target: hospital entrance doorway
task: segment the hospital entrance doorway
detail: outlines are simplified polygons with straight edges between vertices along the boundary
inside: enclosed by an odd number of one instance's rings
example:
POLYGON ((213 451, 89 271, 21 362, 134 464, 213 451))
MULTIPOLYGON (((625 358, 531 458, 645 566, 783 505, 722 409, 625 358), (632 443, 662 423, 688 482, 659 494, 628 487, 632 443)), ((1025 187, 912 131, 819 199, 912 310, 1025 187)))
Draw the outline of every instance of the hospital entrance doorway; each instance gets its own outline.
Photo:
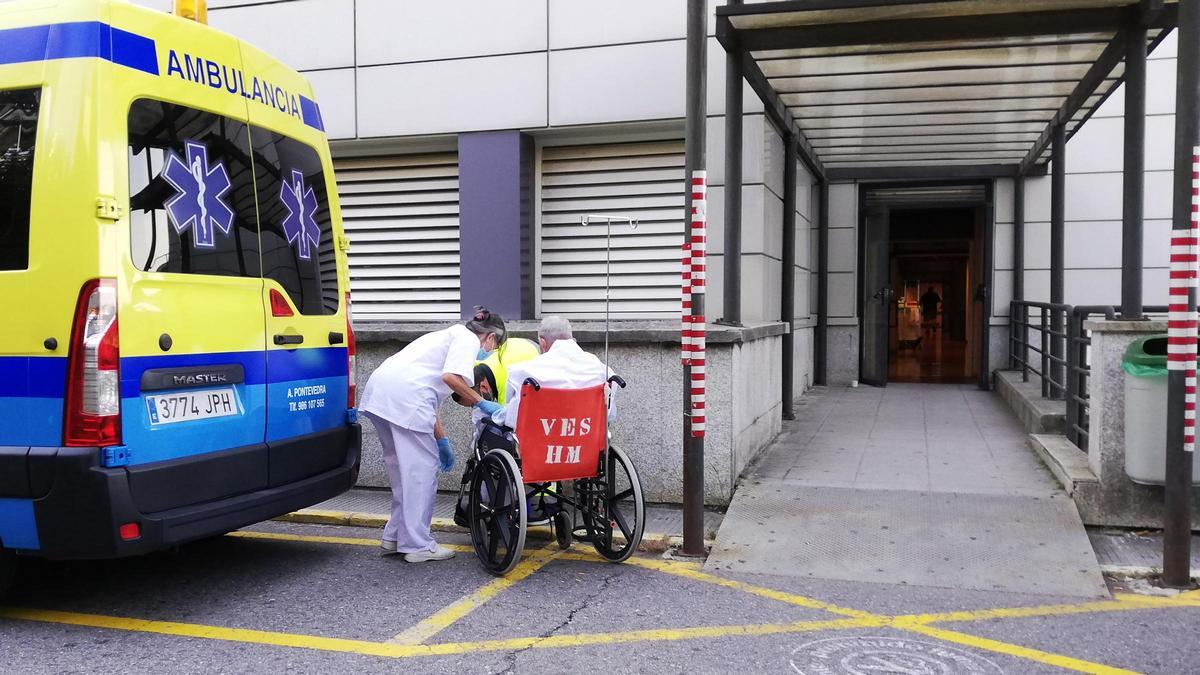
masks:
POLYGON ((983 381, 981 375, 987 372, 985 333, 990 252, 991 212, 987 205, 987 194, 981 205, 965 203, 938 204, 866 202, 863 213, 862 336, 861 381, 878 386, 891 382, 922 383, 970 383, 983 381))
POLYGON ((977 275, 971 255, 977 250, 974 215, 970 209, 940 209, 936 210, 901 210, 892 212, 890 272, 894 295, 889 323, 889 381, 960 383, 973 381, 978 375, 978 363, 970 357, 972 343, 977 340, 977 322, 970 321, 974 306, 970 292, 972 277, 977 275))

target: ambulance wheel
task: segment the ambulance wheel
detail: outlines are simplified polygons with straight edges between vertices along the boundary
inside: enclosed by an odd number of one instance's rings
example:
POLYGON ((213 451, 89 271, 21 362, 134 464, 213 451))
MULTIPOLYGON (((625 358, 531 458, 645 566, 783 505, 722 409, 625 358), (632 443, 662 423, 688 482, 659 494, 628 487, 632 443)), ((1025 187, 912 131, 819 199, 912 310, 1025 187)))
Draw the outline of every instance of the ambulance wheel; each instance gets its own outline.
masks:
POLYGON ((553 523, 553 528, 555 537, 557 544, 561 550, 566 550, 570 548, 572 543, 572 520, 570 514, 565 511, 561 511, 554 516, 553 523))
POLYGON ((498 576, 506 574, 519 562, 524 546, 527 529, 527 513, 524 490, 519 469, 513 457, 507 451, 496 449, 487 453, 477 464, 471 481, 469 501, 470 532, 474 549, 483 566, 491 573, 498 576))
POLYGON ((600 555, 611 562, 623 562, 635 552, 642 539, 645 523, 645 506, 641 484, 636 470, 626 454, 618 448, 610 445, 603 464, 603 472, 598 478, 592 479, 584 515, 585 526, 592 543, 600 555))
POLYGON ((4 599, 7 595, 13 584, 19 562, 15 553, 0 546, 0 599, 4 599))

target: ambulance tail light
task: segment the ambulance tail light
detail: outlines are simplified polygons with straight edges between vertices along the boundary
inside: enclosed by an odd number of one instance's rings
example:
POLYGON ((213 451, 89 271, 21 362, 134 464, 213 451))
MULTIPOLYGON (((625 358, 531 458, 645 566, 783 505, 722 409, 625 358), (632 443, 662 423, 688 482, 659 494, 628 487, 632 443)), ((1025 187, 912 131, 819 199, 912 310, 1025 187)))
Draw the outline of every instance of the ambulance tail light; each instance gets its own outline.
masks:
POLYGON ((356 364, 356 340, 352 324, 352 316, 350 292, 345 293, 346 317, 346 326, 348 361, 347 360, 348 378, 348 397, 347 408, 353 408, 356 406, 356 385, 357 381, 356 364))
POLYGON ((64 445, 79 447, 120 445, 120 431, 119 337, 115 281, 111 279, 97 279, 85 283, 80 293, 73 325, 69 354, 64 423, 64 445))

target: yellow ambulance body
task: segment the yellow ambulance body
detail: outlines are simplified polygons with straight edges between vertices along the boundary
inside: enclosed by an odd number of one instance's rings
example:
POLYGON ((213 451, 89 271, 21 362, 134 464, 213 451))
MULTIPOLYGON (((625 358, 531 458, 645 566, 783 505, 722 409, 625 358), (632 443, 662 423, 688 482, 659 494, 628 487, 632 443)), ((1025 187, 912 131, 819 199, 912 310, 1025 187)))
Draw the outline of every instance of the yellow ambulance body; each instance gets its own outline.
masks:
POLYGON ((250 45, 203 24, 115 0, 19 0, 0 4, 0 441, 0 578, 13 553, 54 558, 114 557, 141 553, 221 533, 330 498, 352 486, 357 476, 361 435, 354 411, 354 355, 344 238, 327 140, 310 85, 301 75, 250 45))

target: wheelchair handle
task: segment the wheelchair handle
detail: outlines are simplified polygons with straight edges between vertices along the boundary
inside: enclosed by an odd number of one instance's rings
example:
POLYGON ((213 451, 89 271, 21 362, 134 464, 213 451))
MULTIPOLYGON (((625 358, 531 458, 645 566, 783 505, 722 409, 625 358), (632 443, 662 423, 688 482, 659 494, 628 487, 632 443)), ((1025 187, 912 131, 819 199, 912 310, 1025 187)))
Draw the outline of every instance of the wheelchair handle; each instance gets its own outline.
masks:
POLYGON ((624 389, 627 385, 625 381, 620 377, 616 375, 613 375, 606 381, 610 384, 616 383, 620 388, 624 389))
POLYGON ((537 381, 537 380, 532 377, 528 377, 524 380, 523 384, 527 384, 532 386, 535 391, 540 391, 541 385, 537 381))

